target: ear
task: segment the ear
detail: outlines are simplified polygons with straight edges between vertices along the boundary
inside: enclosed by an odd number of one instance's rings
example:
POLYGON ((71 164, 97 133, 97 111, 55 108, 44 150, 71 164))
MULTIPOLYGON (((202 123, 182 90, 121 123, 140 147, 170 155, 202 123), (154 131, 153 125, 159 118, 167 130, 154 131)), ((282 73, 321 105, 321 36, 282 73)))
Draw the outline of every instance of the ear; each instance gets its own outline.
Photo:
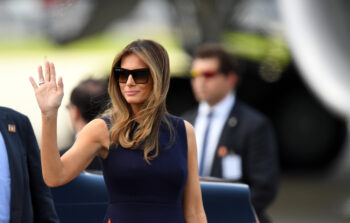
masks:
POLYGON ((237 74, 234 72, 230 72, 227 77, 228 77, 228 81, 230 85, 234 88, 236 87, 238 83, 238 79, 239 79, 237 74))
POLYGON ((77 106, 72 106, 71 111, 72 117, 74 121, 76 121, 82 118, 81 114, 77 106))

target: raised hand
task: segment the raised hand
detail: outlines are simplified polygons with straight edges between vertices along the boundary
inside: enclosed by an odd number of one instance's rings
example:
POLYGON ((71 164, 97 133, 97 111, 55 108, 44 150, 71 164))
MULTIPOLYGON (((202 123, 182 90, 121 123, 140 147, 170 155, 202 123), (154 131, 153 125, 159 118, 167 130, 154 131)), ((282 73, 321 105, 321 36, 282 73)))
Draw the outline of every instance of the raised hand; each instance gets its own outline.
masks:
POLYGON ((56 76, 54 64, 47 61, 45 63, 45 76, 44 78, 42 66, 38 66, 38 76, 39 80, 38 85, 35 81, 33 77, 29 78, 35 92, 35 94, 39 107, 43 115, 47 115, 56 114, 58 109, 61 104, 63 96, 63 84, 61 76, 56 83, 56 76))

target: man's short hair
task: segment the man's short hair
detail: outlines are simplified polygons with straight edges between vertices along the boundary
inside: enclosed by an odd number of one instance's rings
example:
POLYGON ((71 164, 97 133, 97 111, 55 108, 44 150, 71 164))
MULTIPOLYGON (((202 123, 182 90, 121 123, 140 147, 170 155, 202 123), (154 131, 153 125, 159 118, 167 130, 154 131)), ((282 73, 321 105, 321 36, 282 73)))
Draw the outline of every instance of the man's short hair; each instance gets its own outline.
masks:
POLYGON ((197 49, 194 55, 194 59, 202 59, 215 58, 218 60, 219 64, 219 71, 224 74, 226 75, 232 72, 236 73, 238 75, 239 71, 238 70, 238 63, 234 56, 226 51, 220 46, 216 44, 205 44, 203 45, 197 49))
POLYGON ((79 83, 73 90, 70 96, 70 100, 71 104, 77 107, 81 114, 84 120, 88 122, 95 118, 98 115, 102 113, 107 107, 109 103, 109 97, 107 89, 107 81, 100 79, 95 79, 89 78, 79 83))

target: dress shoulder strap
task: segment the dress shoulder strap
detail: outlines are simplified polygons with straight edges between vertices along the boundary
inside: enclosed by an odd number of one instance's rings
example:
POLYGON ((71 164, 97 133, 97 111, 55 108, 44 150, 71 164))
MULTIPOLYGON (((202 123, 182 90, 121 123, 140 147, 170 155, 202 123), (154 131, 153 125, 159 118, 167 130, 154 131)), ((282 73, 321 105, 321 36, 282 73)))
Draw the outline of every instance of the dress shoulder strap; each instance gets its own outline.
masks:
POLYGON ((100 119, 104 120, 108 127, 109 130, 111 126, 111 123, 110 116, 102 116, 104 117, 100 117, 100 119))

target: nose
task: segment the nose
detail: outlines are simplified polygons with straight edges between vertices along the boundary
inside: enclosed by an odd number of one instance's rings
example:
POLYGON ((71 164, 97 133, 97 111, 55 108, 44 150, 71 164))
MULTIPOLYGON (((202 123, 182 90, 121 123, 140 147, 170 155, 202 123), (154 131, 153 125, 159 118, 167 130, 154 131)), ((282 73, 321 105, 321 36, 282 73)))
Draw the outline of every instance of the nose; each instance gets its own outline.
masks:
POLYGON ((129 74, 126 84, 127 85, 132 86, 136 84, 131 74, 129 74))

